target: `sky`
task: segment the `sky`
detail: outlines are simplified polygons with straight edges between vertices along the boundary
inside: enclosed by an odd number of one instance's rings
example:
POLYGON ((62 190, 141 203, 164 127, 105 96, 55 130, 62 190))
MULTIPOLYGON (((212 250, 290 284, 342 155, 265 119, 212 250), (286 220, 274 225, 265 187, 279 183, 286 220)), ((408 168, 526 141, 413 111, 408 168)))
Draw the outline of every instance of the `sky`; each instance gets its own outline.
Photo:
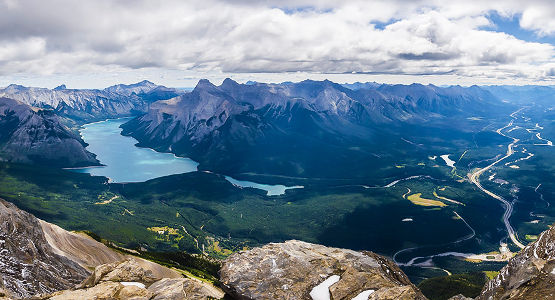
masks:
POLYGON ((455 1, 433 0, 392 0, 384 1, 352 0, 333 1, 285 0, 205 0, 199 1, 167 0, 163 1, 129 0, 0 0, 0 87, 13 83, 51 88, 64 83, 70 88, 100 88, 119 83, 131 83, 146 80, 172 87, 192 87, 203 77, 217 84, 227 77, 243 82, 249 81, 274 82, 329 79, 336 82, 429 83, 440 85, 540 84, 555 85, 555 6, 551 0, 477 0, 455 1))

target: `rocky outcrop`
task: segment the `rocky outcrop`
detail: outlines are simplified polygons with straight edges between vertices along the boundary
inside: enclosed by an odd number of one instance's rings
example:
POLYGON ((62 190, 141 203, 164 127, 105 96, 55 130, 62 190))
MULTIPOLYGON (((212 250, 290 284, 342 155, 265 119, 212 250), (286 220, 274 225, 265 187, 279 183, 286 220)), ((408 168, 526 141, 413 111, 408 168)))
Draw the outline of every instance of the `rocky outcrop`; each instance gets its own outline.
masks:
POLYGON ((293 240, 282 243, 272 243, 262 247, 234 254, 226 259, 220 272, 220 280, 228 293, 238 299, 331 299, 337 300, 342 299, 375 299, 426 299, 419 290, 412 284, 404 273, 394 263, 387 259, 371 252, 358 252, 350 250, 334 248, 293 240))
MULTIPOLYGON (((194 300, 199 299, 206 299, 209 297, 219 299, 223 297, 224 293, 220 290, 208 284, 196 279, 182 277, 179 273, 172 271, 171 277, 163 277, 161 272, 152 269, 153 265, 145 265, 143 260, 130 257, 122 261, 97 266, 92 274, 75 289, 71 290, 61 291, 50 294, 37 297, 37 299, 67 300, 74 299, 156 299, 190 299, 194 300)), ((158 266, 160 269, 165 267, 158 266)))
POLYGON ((16 100, 5 98, 0 98, 0 159, 15 162, 47 164, 67 167, 91 165, 100 165, 94 155, 85 149, 86 144, 81 137, 64 126, 60 118, 51 111, 34 109, 16 100))
POLYGON ((55 225, 39 220, 32 215, 19 209, 12 204, 0 199, 0 299, 88 299, 205 299, 209 297, 220 299, 225 295, 221 290, 209 284, 196 279, 187 278, 177 271, 140 258, 120 254, 89 237, 76 233, 69 232, 55 225), (92 269, 92 273, 86 269, 92 269))
POLYGON ((30 214, 20 210, 12 204, 0 199, 0 291, 14 298, 26 298, 39 293, 49 293, 53 291, 71 288, 89 275, 88 271, 66 257, 56 253, 46 239, 38 220, 30 214))
POLYGON ((509 261, 507 265, 501 269, 499 274, 488 282, 477 299, 481 300, 508 299, 554 299, 555 295, 555 227, 552 227, 540 235, 538 240, 528 245, 509 261))

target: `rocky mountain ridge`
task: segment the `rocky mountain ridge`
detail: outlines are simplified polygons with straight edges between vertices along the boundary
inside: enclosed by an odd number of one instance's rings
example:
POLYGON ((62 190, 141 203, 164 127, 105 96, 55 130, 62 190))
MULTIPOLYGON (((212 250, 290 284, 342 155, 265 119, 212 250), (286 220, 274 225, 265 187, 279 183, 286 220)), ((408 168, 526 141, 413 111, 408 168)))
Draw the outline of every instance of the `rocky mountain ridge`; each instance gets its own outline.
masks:
POLYGON ((0 290, 2 294, 18 298, 28 298, 36 294, 47 293, 72 287, 80 282, 88 276, 88 271, 64 256, 57 254, 46 240, 39 221, 33 216, 16 208, 13 204, 0 200, 0 248, 0 277, 0 290))
POLYGON ((83 122, 124 116, 128 116, 145 112, 151 102, 158 100, 173 98, 183 93, 179 90, 157 85, 147 80, 134 84, 126 85, 120 84, 109 87, 102 90, 94 89, 67 89, 64 84, 54 89, 31 87, 12 84, 0 90, 0 97, 4 97, 14 99, 33 107, 53 110, 61 116, 65 116, 83 122))
POLYGON ((528 245, 514 257, 510 259, 507 265, 501 269, 499 274, 488 282, 485 286, 477 300, 503 299, 554 299, 555 295, 555 226, 541 233, 536 241, 528 245))
POLYGON ((344 178, 345 174, 328 174, 334 170, 323 170, 324 161, 318 158, 335 159, 334 164, 342 164, 346 170, 357 161, 372 161, 373 165, 381 163, 375 158, 390 152, 401 139, 405 127, 424 126, 436 126, 455 130, 455 134, 465 130, 466 117, 491 114, 504 105, 494 95, 478 87, 454 87, 442 88, 430 85, 382 85, 353 90, 329 81, 315 81, 307 80, 297 83, 267 84, 263 83, 241 84, 227 78, 219 87, 206 80, 201 80, 192 92, 170 99, 153 103, 147 113, 134 119, 123 125, 123 134, 135 137, 142 146, 193 158, 200 163, 200 168, 226 174, 251 173, 306 177, 315 176, 330 176, 344 178), (384 153, 379 152, 382 144, 390 139, 392 144, 384 153), (461 122, 451 122, 454 115, 461 122))
POLYGON ((76 134, 64 125, 60 117, 48 110, 35 109, 19 101, 7 98, 0 98, 0 158, 11 162, 34 163, 70 167, 99 164, 94 155, 86 150, 86 143, 76 134))
POLYGON ((217 288, 199 280, 185 277, 179 272, 146 260, 117 252, 85 235, 69 232, 57 226, 38 219, 28 213, 18 209, 15 205, 0 199, 0 273, 0 299, 180 299, 206 299, 208 296, 218 300, 224 296, 223 292, 217 288))

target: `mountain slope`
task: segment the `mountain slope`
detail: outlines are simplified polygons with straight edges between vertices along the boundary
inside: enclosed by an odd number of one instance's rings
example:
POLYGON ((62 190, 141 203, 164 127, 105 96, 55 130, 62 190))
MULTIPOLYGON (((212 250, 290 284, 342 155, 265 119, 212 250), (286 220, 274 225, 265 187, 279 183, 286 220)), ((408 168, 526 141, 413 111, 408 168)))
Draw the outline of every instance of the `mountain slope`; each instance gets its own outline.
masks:
POLYGON ((0 226, 0 260, 1 265, 0 272, 0 292, 19 298, 26 298, 39 293, 48 293, 58 290, 70 288, 82 281, 88 275, 87 271, 76 263, 63 256, 55 253, 53 248, 47 242, 38 219, 31 215, 18 209, 12 204, 0 199, 0 218, 2 222, 0 226))
POLYGON ((241 84, 227 78, 219 87, 206 80, 201 80, 192 92, 167 100, 153 103, 147 113, 123 125, 123 134, 132 136, 139 140, 139 145, 190 157, 200 162, 200 168, 231 174, 251 172, 294 176, 341 177, 356 176, 355 172, 362 167, 377 167, 383 162, 378 157, 391 155, 407 126, 433 126, 456 131, 468 131, 465 118, 477 115, 485 115, 503 111, 501 102, 488 92, 476 87, 465 88, 461 87, 439 88, 434 86, 412 85, 383 85, 353 90, 329 81, 305 81, 297 83, 267 84, 261 83, 241 84), (324 165, 330 160, 344 167, 331 170, 324 165), (453 122, 453 117, 458 118, 459 122, 453 122))
POLYGON ((536 241, 528 245, 509 261, 507 265, 501 269, 499 274, 487 283, 481 293, 477 298, 478 300, 501 299, 553 299, 555 292, 555 227, 551 227, 540 235, 536 241))
POLYGON ((72 132, 62 124, 62 120, 51 111, 46 110, 34 109, 16 100, 5 98, 0 98, 0 158, 6 161, 44 164, 68 167, 99 164, 94 155, 85 149, 86 145, 79 136, 72 132))

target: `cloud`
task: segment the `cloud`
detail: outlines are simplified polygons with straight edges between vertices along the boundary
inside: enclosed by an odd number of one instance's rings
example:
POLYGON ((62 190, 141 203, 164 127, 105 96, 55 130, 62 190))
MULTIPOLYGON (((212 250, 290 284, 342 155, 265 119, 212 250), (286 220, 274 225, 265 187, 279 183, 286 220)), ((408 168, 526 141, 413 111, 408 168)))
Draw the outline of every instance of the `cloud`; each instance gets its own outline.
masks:
POLYGON ((228 1, 186 1, 108 0, 86 1, 54 0, 0 0, 0 76, 10 76, 14 74, 72 74, 114 72, 145 69, 180 70, 201 76, 205 73, 272 73, 297 72, 335 74, 351 73, 382 74, 452 74, 460 76, 481 76, 491 78, 521 77, 530 80, 552 80, 551 70, 555 52, 554 45, 523 41, 505 33, 481 30, 485 26, 491 26, 487 16, 492 10, 503 16, 521 15, 520 25, 541 35, 555 34, 555 11, 549 1, 533 0, 523 4, 516 0, 496 1, 466 1, 464 5, 437 0, 415 1, 402 0, 392 1, 256 1, 252 0, 228 1), (386 23, 384 27, 376 28, 375 23, 386 23))
POLYGON ((520 26, 523 28, 533 30, 537 32, 541 36, 547 35, 551 36, 555 35, 555 10, 554 3, 550 2, 543 5, 534 6, 524 10, 520 21, 520 26))

